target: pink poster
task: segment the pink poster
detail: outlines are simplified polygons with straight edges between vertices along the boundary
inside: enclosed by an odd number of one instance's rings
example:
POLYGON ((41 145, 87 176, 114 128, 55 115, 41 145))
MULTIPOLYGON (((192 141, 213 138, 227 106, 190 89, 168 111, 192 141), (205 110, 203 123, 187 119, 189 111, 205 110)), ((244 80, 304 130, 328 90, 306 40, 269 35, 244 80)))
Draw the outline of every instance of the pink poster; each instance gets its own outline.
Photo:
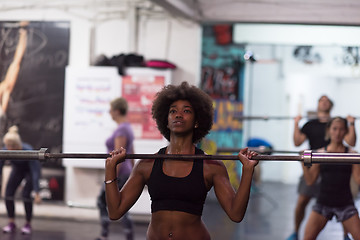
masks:
POLYGON ((143 75, 139 76, 124 76, 122 82, 122 95, 128 102, 129 106, 128 115, 128 119, 132 126, 135 133, 135 139, 162 139, 162 135, 157 128, 156 123, 152 118, 151 113, 152 102, 155 96, 155 94, 163 88, 165 84, 165 76, 152 76, 143 75))

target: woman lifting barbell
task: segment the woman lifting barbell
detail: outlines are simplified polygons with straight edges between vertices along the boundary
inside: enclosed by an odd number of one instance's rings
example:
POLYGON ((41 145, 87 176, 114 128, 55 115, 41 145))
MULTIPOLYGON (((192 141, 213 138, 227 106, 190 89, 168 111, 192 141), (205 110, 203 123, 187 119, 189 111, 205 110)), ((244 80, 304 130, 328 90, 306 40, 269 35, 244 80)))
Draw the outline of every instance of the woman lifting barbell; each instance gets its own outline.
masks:
MULTIPOLYGON (((213 187, 218 200, 226 213, 232 221, 239 222, 244 218, 249 198, 251 182, 255 166, 257 165, 258 161, 250 159, 258 153, 244 149, 239 152, 238 156, 243 166, 243 172, 239 188, 235 192, 230 183, 226 168, 221 161, 215 160, 196 161, 192 160, 141 160, 137 162, 128 181, 120 191, 116 188, 116 165, 124 161, 126 152, 124 148, 111 152, 111 157, 107 158, 105 169, 106 197, 110 219, 118 219, 126 213, 134 204, 142 193, 143 188, 147 185, 152 201, 151 208, 151 220, 147 233, 147 238, 151 240, 168 238, 185 239, 210 239, 210 235, 201 218, 204 203, 208 191, 213 187)), ((152 107, 152 114, 160 131, 169 142, 168 146, 160 149, 159 154, 197 154, 204 155, 203 151, 195 147, 195 143, 202 139, 211 129, 213 117, 212 99, 200 89, 183 82, 180 86, 169 85, 165 87, 157 94, 152 107)))

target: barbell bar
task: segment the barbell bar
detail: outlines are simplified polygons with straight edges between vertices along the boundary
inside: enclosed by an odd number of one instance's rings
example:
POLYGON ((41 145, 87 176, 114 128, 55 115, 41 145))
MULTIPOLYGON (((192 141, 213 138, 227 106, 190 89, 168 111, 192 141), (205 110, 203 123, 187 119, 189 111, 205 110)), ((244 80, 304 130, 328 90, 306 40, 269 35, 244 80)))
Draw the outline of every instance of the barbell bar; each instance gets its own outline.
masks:
MULTIPOLYGON (((257 155, 252 157, 253 160, 266 161, 296 161, 303 162, 307 167, 314 163, 323 163, 346 164, 360 164, 360 154, 356 153, 324 153, 314 152, 311 150, 306 150, 298 155, 257 155)), ((42 148, 39 150, 0 150, 0 159, 5 160, 45 160, 55 158, 55 159, 72 158, 99 159, 105 159, 111 155, 109 154, 95 153, 49 153, 47 148, 42 148)), ((153 159, 190 160, 239 160, 237 155, 203 155, 169 154, 126 154, 126 159, 153 159)))
MULTIPOLYGON (((240 115, 236 115, 232 117, 234 118, 232 119, 240 121, 251 120, 266 120, 264 121, 273 120, 293 120, 297 117, 295 116, 257 116, 248 116, 240 115)), ((301 118, 310 120, 319 119, 319 117, 317 116, 304 116, 301 118)), ((325 120, 328 120, 332 117, 324 117, 325 120)), ((356 117, 352 116, 356 119, 359 119, 359 117, 356 117)))
MULTIPOLYGON (((281 153, 298 154, 302 154, 302 151, 298 151, 282 150, 277 150, 266 147, 248 147, 249 150, 254 151, 258 153, 266 154, 273 153, 281 153)), ((242 149, 238 148, 218 148, 217 151, 217 153, 236 153, 240 151, 242 149)))
POLYGON ((296 117, 286 116, 234 116, 233 119, 236 120, 240 121, 249 120, 266 120, 264 121, 271 120, 288 120, 293 119, 296 117))

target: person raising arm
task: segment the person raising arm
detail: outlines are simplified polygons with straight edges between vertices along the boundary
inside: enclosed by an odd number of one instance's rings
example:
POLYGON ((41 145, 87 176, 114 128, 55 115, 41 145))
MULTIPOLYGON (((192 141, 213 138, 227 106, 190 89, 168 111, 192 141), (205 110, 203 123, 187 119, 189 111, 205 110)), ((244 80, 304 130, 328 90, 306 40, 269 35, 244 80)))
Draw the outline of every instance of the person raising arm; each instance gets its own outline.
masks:
MULTIPOLYGON (((231 185, 227 171, 222 161, 216 160, 186 160, 182 159, 176 160, 165 159, 139 160, 136 164, 128 180, 119 192, 114 183, 116 176, 116 165, 123 164, 126 154, 126 150, 122 148, 110 153, 111 157, 106 159, 105 168, 106 198, 110 218, 114 220, 121 218, 135 203, 141 194, 145 186, 147 185, 151 199, 151 219, 147 233, 147 239, 185 239, 189 240, 206 239, 212 239, 201 218, 204 204, 208 191, 213 187, 219 203, 232 221, 241 222, 244 218, 249 199, 250 189, 254 169, 258 162, 250 159, 257 154, 245 148, 240 151, 238 155, 243 167, 243 172, 239 187, 236 192, 231 185)), ((200 89, 183 82, 180 86, 170 85, 166 86, 157 94, 152 107, 152 114, 162 135, 169 141, 168 145, 157 152, 160 154, 206 154, 194 145, 203 138, 211 129, 213 120, 213 114, 212 99, 200 89)))
MULTIPOLYGON (((309 168, 303 165, 304 177, 308 185, 314 184, 319 177, 321 177, 319 193, 315 204, 306 225, 304 239, 309 240, 315 239, 329 220, 336 216, 338 222, 342 222, 344 227, 353 237, 353 239, 360 239, 360 221, 357 210, 354 204, 353 198, 350 187, 350 178, 352 174, 356 182, 360 185, 360 165, 356 164, 330 164, 314 164, 309 168)), ((330 143, 317 151, 321 152, 342 153, 355 152, 343 144, 344 138, 348 131, 348 127, 347 120, 340 117, 336 117, 329 121, 326 130, 327 134, 330 139, 330 143)))

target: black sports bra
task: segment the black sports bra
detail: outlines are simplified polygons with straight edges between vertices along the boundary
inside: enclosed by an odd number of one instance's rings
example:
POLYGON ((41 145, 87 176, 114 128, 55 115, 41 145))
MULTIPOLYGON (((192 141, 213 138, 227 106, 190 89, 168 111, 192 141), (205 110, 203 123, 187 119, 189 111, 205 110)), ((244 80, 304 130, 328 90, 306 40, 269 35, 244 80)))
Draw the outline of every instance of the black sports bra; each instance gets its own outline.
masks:
MULTIPOLYGON (((155 159, 150 177, 147 183, 150 196, 152 201, 151 206, 151 213, 162 210, 179 211, 190 213, 196 215, 202 215, 203 207, 207 194, 207 190, 205 184, 203 170, 203 160, 193 160, 193 167, 189 175, 181 178, 166 175, 163 171, 163 159, 155 159)), ((205 154, 202 150, 195 148, 195 154, 205 154)), ((161 148, 158 153, 161 154, 165 154, 166 148, 161 148)))

